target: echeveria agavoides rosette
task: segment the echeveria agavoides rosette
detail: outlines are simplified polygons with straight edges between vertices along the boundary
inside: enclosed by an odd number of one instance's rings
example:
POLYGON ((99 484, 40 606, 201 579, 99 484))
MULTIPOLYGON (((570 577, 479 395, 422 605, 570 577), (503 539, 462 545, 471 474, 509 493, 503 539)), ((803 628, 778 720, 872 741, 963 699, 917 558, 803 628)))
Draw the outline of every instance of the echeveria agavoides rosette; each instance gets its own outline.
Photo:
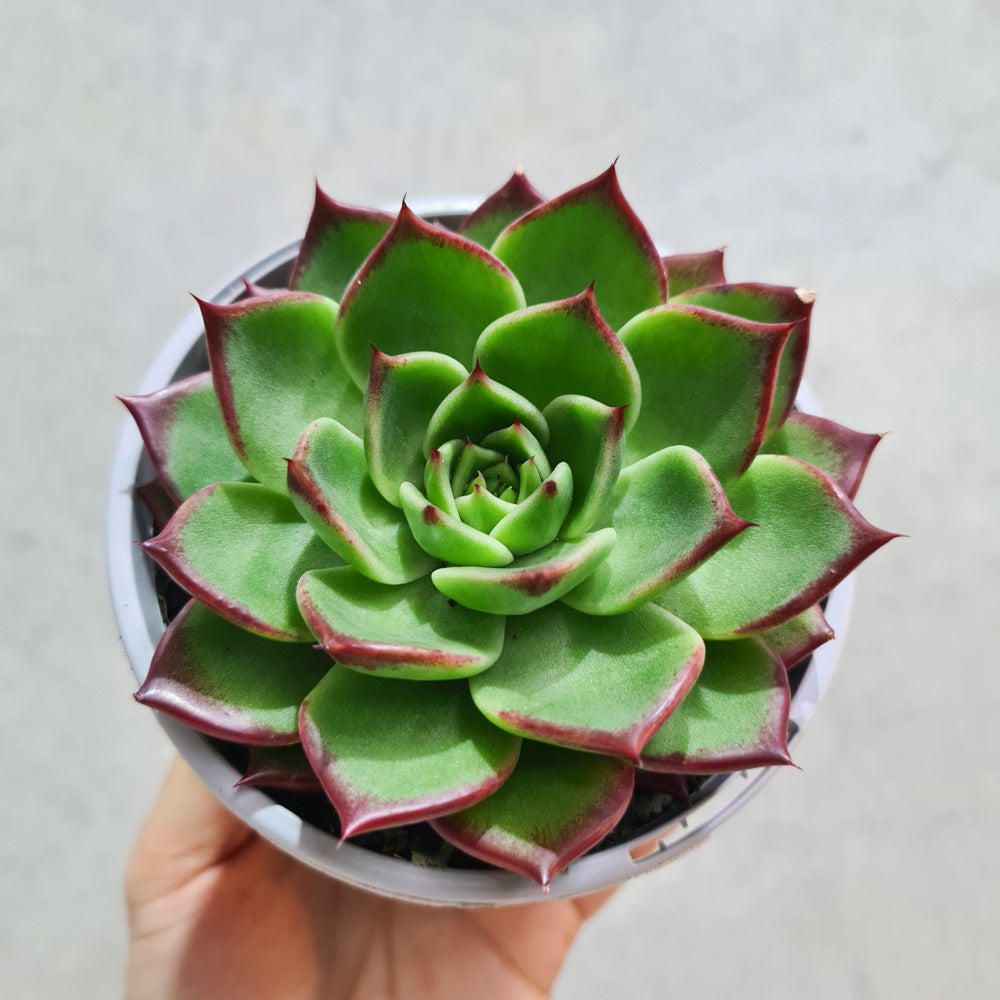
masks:
POLYGON ((326 793, 339 814, 343 836, 426 820, 454 847, 544 883, 612 830, 638 786, 685 797, 684 776, 787 762, 788 669, 832 636, 819 603, 858 563, 893 536, 868 524, 852 502, 877 439, 793 409, 806 353, 814 294, 800 289, 726 282, 722 250, 662 257, 621 191, 614 166, 592 181, 546 201, 519 171, 454 232, 403 207, 395 214, 346 206, 320 192, 287 291, 255 287, 235 304, 202 304, 211 371, 125 403, 137 421, 158 479, 143 490, 161 527, 143 547, 193 598, 163 634, 138 699, 205 733, 252 748, 241 783, 326 793))

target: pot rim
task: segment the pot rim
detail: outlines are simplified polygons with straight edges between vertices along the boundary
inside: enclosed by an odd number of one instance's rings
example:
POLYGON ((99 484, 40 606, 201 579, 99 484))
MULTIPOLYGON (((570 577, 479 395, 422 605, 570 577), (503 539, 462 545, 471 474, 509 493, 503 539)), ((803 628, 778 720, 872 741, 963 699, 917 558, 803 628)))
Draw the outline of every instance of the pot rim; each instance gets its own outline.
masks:
MULTIPOLYGON (((482 906, 518 904, 578 896, 615 885, 670 862, 705 841, 714 829, 756 794, 777 769, 766 767, 724 775, 705 799, 656 828, 630 840, 602 850, 599 846, 569 865, 544 889, 525 877, 501 870, 430 869, 344 842, 306 822, 258 788, 234 785, 241 776, 200 733, 158 712, 157 719, 174 746, 222 804, 277 847, 311 867, 360 888, 394 898, 435 905, 482 906)), ((164 629, 151 566, 138 543, 145 536, 149 518, 134 494, 134 486, 153 477, 135 422, 125 419, 111 471, 106 515, 108 576, 113 607, 125 651, 138 684, 144 681, 155 646, 164 629)), ((853 575, 832 590, 824 613, 837 637, 815 651, 791 703, 789 747, 794 749, 828 685, 841 650, 853 591, 853 575)), ((196 307, 188 313, 160 351, 142 381, 139 392, 145 395, 201 368, 203 324, 196 307)), ((295 259, 299 245, 297 240, 249 267, 211 298, 216 304, 234 301, 244 293, 243 277, 256 284, 295 259)), ((475 199, 413 202, 413 211, 425 217, 467 214, 477 203, 475 199)), ((801 385, 796 403, 809 413, 821 415, 815 397, 805 384, 801 385)))

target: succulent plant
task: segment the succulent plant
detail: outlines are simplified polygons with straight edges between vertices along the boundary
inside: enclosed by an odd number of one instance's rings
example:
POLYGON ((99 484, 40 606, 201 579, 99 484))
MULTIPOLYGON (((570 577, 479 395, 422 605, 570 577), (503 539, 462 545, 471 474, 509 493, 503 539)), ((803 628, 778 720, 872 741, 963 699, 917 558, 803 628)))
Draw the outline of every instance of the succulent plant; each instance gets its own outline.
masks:
POLYGON ((861 561, 893 536, 868 524, 851 502, 878 436, 860 434, 793 408, 807 349, 813 292, 767 285, 726 283, 721 252, 663 257, 622 195, 613 166, 596 179, 546 202, 519 171, 454 231, 418 218, 404 203, 397 215, 345 206, 320 192, 286 291, 253 287, 236 304, 201 303, 211 370, 147 396, 122 398, 137 422, 165 495, 177 511, 144 548, 193 598, 166 628, 137 699, 210 735, 251 747, 246 783, 325 790, 339 815, 342 837, 428 819, 441 837, 468 854, 547 883, 557 871, 606 836, 624 813, 638 776, 709 774, 787 762, 788 669, 832 635, 818 602, 861 561))

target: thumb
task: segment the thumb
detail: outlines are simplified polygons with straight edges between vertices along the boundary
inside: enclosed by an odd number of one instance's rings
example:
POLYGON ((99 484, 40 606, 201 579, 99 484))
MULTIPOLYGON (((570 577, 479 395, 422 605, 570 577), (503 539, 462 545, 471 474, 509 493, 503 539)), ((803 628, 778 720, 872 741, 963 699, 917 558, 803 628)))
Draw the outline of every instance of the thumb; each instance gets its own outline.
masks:
POLYGON ((126 899, 130 910, 176 891, 201 873, 236 853, 254 837, 253 831, 218 802, 186 763, 176 755, 170 766, 161 791, 141 829, 126 866, 125 881, 126 899))

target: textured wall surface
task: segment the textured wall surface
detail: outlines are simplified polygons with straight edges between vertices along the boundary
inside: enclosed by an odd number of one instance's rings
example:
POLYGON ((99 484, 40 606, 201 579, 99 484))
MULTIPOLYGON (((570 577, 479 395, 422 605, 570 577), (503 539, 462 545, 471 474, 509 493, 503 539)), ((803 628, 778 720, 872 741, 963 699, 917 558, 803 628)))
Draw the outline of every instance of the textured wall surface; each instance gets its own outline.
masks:
POLYGON ((311 205, 313 175, 337 198, 362 203, 491 190, 521 161, 537 187, 554 194, 599 172, 617 155, 624 190, 658 239, 677 250, 729 245, 730 275, 818 289, 808 380, 832 417, 864 431, 893 429, 876 454, 858 504, 875 524, 911 535, 879 552, 859 575, 853 625, 833 687, 790 770, 694 854, 623 889, 581 936, 555 992, 560 1000, 596 997, 890 998, 989 997, 1000 991, 998 866, 1000 678, 991 631, 1000 558, 996 529, 1000 274, 1000 8, 987 0, 674 3, 391 2, 85 2, 8 0, 0 6, 0 300, 2 451, 0 730, 5 764, 0 829, 0 975, 5 997, 117 996, 126 942, 119 879, 124 856, 162 775, 170 750, 151 713, 137 708, 104 591, 102 521, 106 473, 123 414, 111 394, 134 391, 161 341, 190 306, 186 291, 209 295, 237 269, 301 233, 311 205))

